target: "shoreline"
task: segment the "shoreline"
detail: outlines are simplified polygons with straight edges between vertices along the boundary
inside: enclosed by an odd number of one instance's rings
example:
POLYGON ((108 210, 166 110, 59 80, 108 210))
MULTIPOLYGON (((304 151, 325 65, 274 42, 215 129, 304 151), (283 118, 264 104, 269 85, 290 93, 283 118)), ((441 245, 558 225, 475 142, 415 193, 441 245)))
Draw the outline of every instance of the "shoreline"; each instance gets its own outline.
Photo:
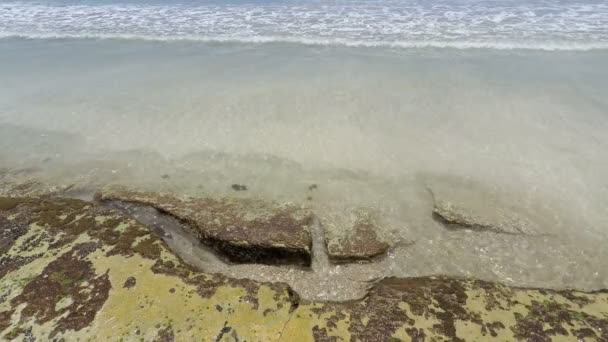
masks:
MULTIPOLYGON (((457 180, 448 178, 434 185, 441 198, 463 203, 464 207, 480 216, 471 216, 454 228, 453 223, 447 224, 445 218, 437 219, 437 212, 452 220, 455 214, 446 214, 446 206, 433 213, 432 201, 422 205, 420 213, 411 211, 401 218, 390 213, 397 209, 388 202, 353 202, 349 200, 337 207, 333 199, 324 199, 323 192, 332 185, 322 182, 318 183, 319 189, 311 190, 303 185, 300 196, 278 196, 260 191, 260 184, 250 183, 247 191, 238 192, 225 185, 226 191, 199 190, 186 195, 178 190, 184 186, 171 187, 172 178, 165 179, 159 175, 157 185, 140 183, 127 185, 131 189, 142 189, 151 199, 141 203, 140 209, 118 206, 122 210, 141 217, 159 231, 167 229, 177 240, 166 241, 176 254, 201 269, 210 270, 234 277, 247 277, 260 281, 278 281, 287 283, 310 299, 354 299, 362 297, 370 279, 389 277, 411 277, 437 275, 457 277, 471 277, 518 286, 561 289, 570 288, 597 290, 608 287, 608 275, 600 272, 602 256, 588 255, 592 251, 600 252, 601 240, 589 240, 544 230, 546 226, 531 227, 525 220, 541 221, 521 212, 513 211, 518 218, 513 219, 501 214, 492 219, 493 211, 509 208, 509 203, 487 205, 498 199, 476 186, 466 185, 466 192, 462 192, 457 180), (221 256, 190 239, 184 224, 188 226, 194 217, 177 215, 178 223, 153 210, 164 207, 162 197, 166 195, 194 200, 198 198, 243 199, 264 202, 269 200, 300 205, 311 210, 320 223, 314 223, 313 269, 300 269, 289 266, 237 264, 221 260, 221 256), (327 237, 323 232, 334 225, 339 237, 350 229, 342 217, 352 209, 370 206, 374 210, 381 210, 383 221, 376 232, 393 247, 371 262, 332 263, 327 260, 327 237), (574 262, 588 266, 576 269, 577 275, 562 279, 555 277, 565 265, 561 262, 574 262), (545 261, 540 273, 521 277, 521 271, 532 272, 537 269, 534 263, 529 264, 529 258, 538 258, 545 252, 552 256, 552 261, 545 261), (496 219, 522 223, 522 235, 513 235, 496 219), (510 251, 522 249, 517 257, 499 253, 502 245, 510 251), (482 196, 483 202, 467 202, 470 196, 482 196), (471 229, 468 222, 479 222, 481 229, 471 229), (329 292, 332 288, 342 288, 341 293, 329 292), (489 271, 498 267, 503 272, 497 273, 489 271), (417 265, 416 260, 424 260, 433 258, 417 265), (528 235, 529 229, 534 229, 533 235, 528 235), (508 271, 510 265, 514 265, 513 271, 508 271), (402 269, 396 265, 408 265, 402 269), (453 263, 459 267, 449 268, 453 263), (315 198, 307 201, 306 196, 315 198)), ((52 183, 23 173, 11 174, 11 170, 4 170, 0 176, 0 194, 12 196, 29 196, 49 198, 76 198, 92 201, 95 193, 100 193, 111 184, 127 184, 123 181, 107 179, 97 184, 52 183)), ((189 204, 172 207, 190 213, 189 204)), ((115 199, 131 201, 132 195, 121 195, 115 199)), ((406 202, 421 201, 415 197, 406 198, 406 202)), ((464 214, 456 212, 457 217, 464 214)))
POLYGON ((327 40, 308 38, 295 38, 268 36, 236 38, 232 37, 169 36, 165 37, 159 36, 132 35, 126 34, 31 34, 0 32, 0 42, 13 40, 34 41, 104 41, 127 42, 131 41, 165 43, 195 43, 215 45, 269 46, 299 46, 312 48, 361 49, 381 49, 398 52, 403 51, 414 51, 429 52, 446 50, 447 51, 502 51, 523 52, 554 53, 568 53, 603 52, 608 51, 608 42, 602 43, 590 42, 586 43, 574 42, 568 42, 548 44, 509 42, 487 42, 413 41, 409 42, 403 41, 352 41, 339 39, 327 40))

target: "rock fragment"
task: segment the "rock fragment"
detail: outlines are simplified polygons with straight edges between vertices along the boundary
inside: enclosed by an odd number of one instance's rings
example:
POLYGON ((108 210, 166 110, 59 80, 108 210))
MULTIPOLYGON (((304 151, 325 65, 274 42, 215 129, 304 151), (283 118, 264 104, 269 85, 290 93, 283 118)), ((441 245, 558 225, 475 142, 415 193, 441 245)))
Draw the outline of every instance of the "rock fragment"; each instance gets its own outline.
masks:
POLYGON ((351 211, 350 215, 341 219, 333 220, 322 222, 324 229, 325 240, 329 258, 333 262, 337 263, 361 260, 369 260, 384 254, 390 248, 389 244, 381 240, 377 233, 381 229, 379 213, 375 210, 367 208, 356 208, 351 211))
POLYGON ((123 286, 123 288, 129 289, 135 286, 136 284, 136 278, 132 276, 131 276, 127 278, 123 286))
POLYGON ((247 190, 247 186, 242 184, 232 184, 231 187, 233 190, 238 191, 245 191, 247 190))

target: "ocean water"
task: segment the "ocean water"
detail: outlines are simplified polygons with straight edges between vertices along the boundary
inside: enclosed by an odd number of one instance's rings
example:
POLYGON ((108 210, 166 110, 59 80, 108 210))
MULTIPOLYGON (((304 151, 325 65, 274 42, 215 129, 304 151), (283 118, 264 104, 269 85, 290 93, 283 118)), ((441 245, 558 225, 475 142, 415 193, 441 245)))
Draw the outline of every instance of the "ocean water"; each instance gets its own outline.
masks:
MULTIPOLYGON (((248 195, 306 203, 319 212, 329 214, 360 206, 375 207, 386 215, 392 230, 385 232, 401 244, 386 259, 369 267, 370 274, 409 276, 440 274, 474 277, 525 286, 608 288, 607 250, 603 247, 608 241, 608 4, 604 1, 208 1, 97 1, 0 1, 0 167, 16 179, 35 178, 50 184, 64 184, 90 190, 107 183, 121 183, 144 188, 197 195, 231 192, 231 183, 248 184, 248 195), (512 205, 548 217, 543 238, 449 231, 431 218, 432 202, 426 187, 436 182, 477 189, 482 204, 490 191, 512 205), (307 187, 313 183, 319 186, 312 194, 307 187)), ((335 269, 326 264, 324 271, 339 272, 335 269)))

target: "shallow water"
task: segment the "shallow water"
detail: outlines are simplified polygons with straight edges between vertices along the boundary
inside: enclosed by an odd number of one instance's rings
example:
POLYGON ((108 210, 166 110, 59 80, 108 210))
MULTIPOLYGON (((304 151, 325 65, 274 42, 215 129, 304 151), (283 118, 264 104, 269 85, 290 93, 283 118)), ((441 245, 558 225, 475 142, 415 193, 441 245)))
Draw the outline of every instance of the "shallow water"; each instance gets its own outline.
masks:
POLYGON ((199 195, 211 193, 233 194, 231 183, 247 184, 247 195, 306 203, 321 217, 362 205, 381 209, 389 222, 388 236, 405 243, 377 267, 383 275, 410 276, 440 274, 475 277, 526 286, 597 288, 608 287, 607 251, 602 248, 608 238, 608 154, 608 99, 608 50, 553 52, 510 50, 403 49, 275 44, 261 44, 70 39, 28 39, 0 38, 0 162, 9 170, 5 180, 36 178, 50 184, 73 184, 75 189, 93 190, 107 183, 124 183, 137 187, 199 195), (528 237, 447 230, 432 218, 432 201, 425 186, 446 178, 456 186, 480 184, 479 201, 483 203, 487 189, 531 211, 545 213, 552 223, 543 227, 548 236, 528 237), (309 192, 308 186, 314 183, 320 188, 309 192))

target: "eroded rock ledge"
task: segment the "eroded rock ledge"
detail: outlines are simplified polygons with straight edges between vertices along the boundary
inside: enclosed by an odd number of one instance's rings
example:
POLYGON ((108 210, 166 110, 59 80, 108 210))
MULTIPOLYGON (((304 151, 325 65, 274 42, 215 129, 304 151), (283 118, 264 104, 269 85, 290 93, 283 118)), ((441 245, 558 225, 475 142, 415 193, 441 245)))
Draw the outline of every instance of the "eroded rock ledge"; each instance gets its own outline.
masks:
MULTIPOLYGON (((311 264, 312 237, 310 232, 314 214, 309 210, 294 204, 280 204, 259 199, 234 197, 212 198, 201 198, 181 197, 175 194, 135 191, 121 187, 107 187, 96 194, 96 198, 101 201, 117 201, 149 206, 174 217, 185 223, 200 241, 215 248, 219 253, 233 262, 250 262, 272 264, 299 264, 307 266, 311 264)), ((350 208, 342 210, 334 210, 338 215, 331 216, 323 215, 321 221, 327 254, 331 263, 343 263, 361 261, 368 261, 385 254, 390 246, 377 235, 382 225, 379 211, 369 208, 350 208)))
POLYGON ((289 263, 309 266, 311 262, 312 239, 310 229, 314 217, 310 211, 291 203, 280 204, 256 199, 234 198, 194 198, 180 197, 170 194, 164 194, 132 191, 118 187, 104 189, 95 196, 100 201, 120 201, 151 206, 188 224, 194 234, 204 243, 211 246, 232 262, 250 262, 276 264, 289 263))
POLYGON ((377 283, 364 299, 338 303, 303 301, 287 285, 233 279, 221 275, 198 272, 174 255, 163 241, 138 222, 106 207, 78 200, 56 199, 0 198, 0 338, 4 340, 110 340, 181 341, 185 340, 222 341, 466 341, 476 340, 531 341, 571 340, 608 341, 608 291, 582 292, 571 290, 559 291, 509 287, 484 281, 430 277, 403 279, 385 279, 377 283))

